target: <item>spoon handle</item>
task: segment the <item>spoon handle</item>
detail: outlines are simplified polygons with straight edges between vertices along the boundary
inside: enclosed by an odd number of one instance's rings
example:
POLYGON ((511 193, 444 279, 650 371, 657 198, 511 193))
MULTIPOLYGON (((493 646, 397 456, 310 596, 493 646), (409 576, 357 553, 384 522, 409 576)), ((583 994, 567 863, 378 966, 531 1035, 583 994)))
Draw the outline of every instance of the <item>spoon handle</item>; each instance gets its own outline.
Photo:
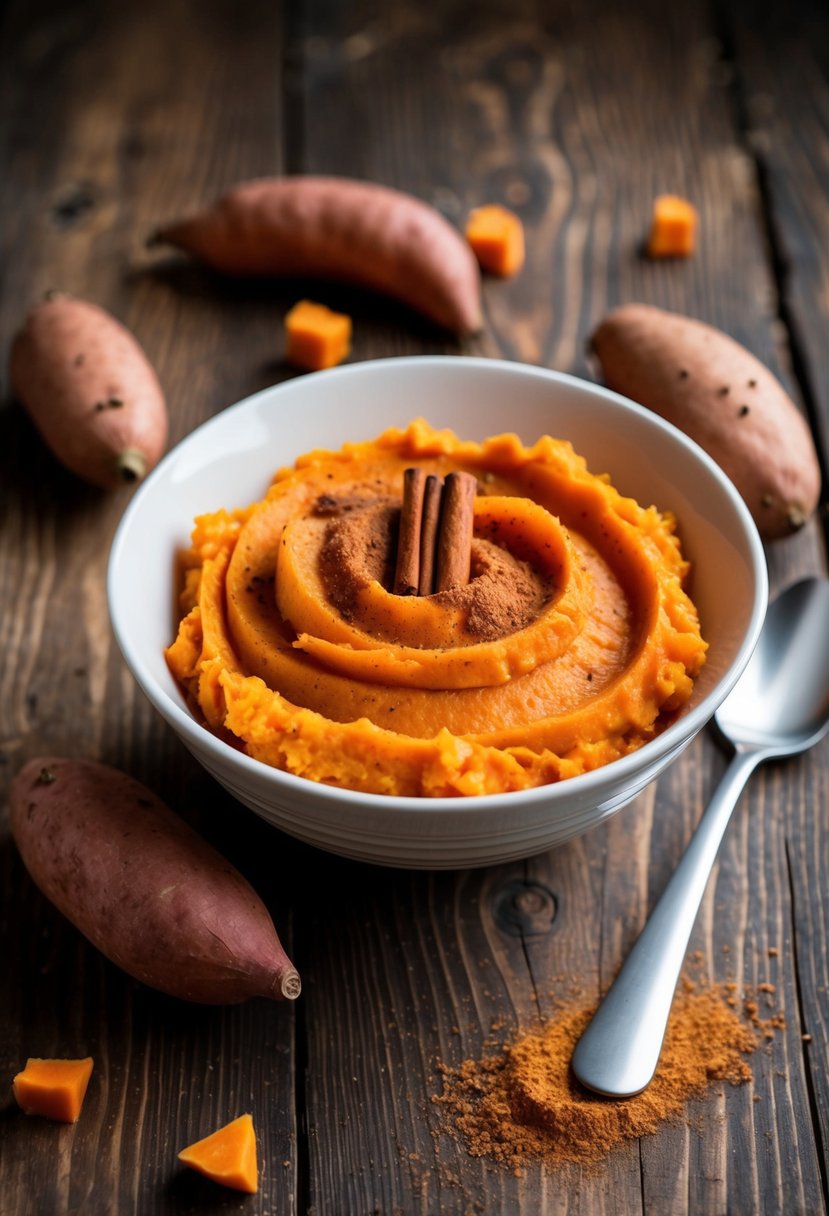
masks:
POLYGON ((577 1045, 571 1062, 575 1075, 585 1086, 609 1097, 629 1097, 642 1091, 649 1083, 657 1067, 673 997, 691 933, 717 852, 734 808, 750 774, 765 756, 762 749, 742 750, 734 756, 685 853, 619 973, 577 1045))

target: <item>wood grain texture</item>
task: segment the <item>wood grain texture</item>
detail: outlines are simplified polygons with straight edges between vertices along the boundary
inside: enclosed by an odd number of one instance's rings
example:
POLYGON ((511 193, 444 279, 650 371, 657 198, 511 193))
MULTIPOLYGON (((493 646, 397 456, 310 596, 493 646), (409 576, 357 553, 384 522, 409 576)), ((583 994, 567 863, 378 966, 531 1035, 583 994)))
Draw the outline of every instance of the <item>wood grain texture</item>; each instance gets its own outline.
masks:
MULTIPOLYGON (((0 997, 0 1075, 10 1079, 29 1054, 92 1053, 97 1063, 81 1124, 59 1129, 0 1104, 0 1189, 3 1213, 177 1213, 204 1209, 269 1213, 534 1214, 826 1213, 829 1130, 829 913, 826 900, 828 747, 756 775, 728 834, 691 943, 691 973, 760 993, 759 1017, 782 1012, 786 1022, 752 1057, 753 1082, 710 1092, 679 1122, 613 1156, 597 1170, 510 1171, 471 1156, 440 1120, 438 1064, 476 1056, 553 1013, 560 1000, 597 999, 609 984, 659 896, 726 764, 726 754, 705 733, 654 786, 591 834, 526 863, 448 874, 394 873, 323 856, 275 833, 222 793, 184 752, 136 690, 108 632, 104 582, 108 544, 130 494, 102 495, 78 484, 50 458, 3 383, 0 448, 0 784, 39 751, 95 756, 130 770, 200 827, 262 893, 305 983, 296 1008, 257 1003, 221 1011, 183 1006, 131 983, 93 952, 33 889, 0 819, 0 946, 8 965, 0 997), (177 1149, 242 1111, 253 1109, 263 1170, 259 1195, 244 1200, 176 1167, 177 1149)), ((392 354, 465 353, 524 360, 592 377, 583 341, 606 308, 633 298, 686 312, 725 329, 776 370, 826 439, 825 287, 829 274, 824 153, 829 86, 816 4, 800 26, 772 6, 665 5, 481 0, 302 2, 159 0, 141 4, 17 2, 6 5, 0 35, 0 175, 0 330, 4 351, 28 302, 55 285, 102 303, 133 329, 159 372, 171 408, 172 443, 233 400, 292 374, 281 364, 280 317, 310 285, 231 282, 143 246, 154 225, 213 198, 234 180, 282 170, 352 174, 406 189, 433 203, 459 227, 472 205, 500 201, 519 213, 527 231, 528 267, 514 281, 485 280, 486 330, 460 345, 399 306, 367 293, 313 284, 317 299, 354 316, 353 360, 392 354), (700 253, 689 263, 648 263, 639 253, 653 195, 664 188, 688 194, 701 209, 700 253)), ((773 587, 826 567, 819 521, 767 551, 773 587)))
MULTIPOLYGON (((133 330, 160 374, 170 407, 172 443, 226 404, 279 376, 277 326, 260 297, 213 283, 187 268, 155 265, 143 252, 144 239, 154 222, 235 178, 279 166, 282 115, 278 108, 279 20, 265 5, 247 21, 230 4, 192 5, 175 1, 141 7, 99 3, 6 5, 2 44, 4 93, 1 312, 3 354, 28 304, 54 285, 108 308, 133 330)), ((255 1109, 257 1132, 271 1147, 259 1194, 264 1211, 295 1211, 296 1173, 293 1012, 262 1001, 232 1011, 178 1005, 131 982, 102 960, 36 892, 13 849, 4 820, 0 854, 4 972, 0 1066, 4 1080, 0 1160, 5 1212, 182 1212, 216 1205, 212 1188, 176 1163, 178 1149, 246 1110, 255 1109), (73 1129, 19 1116, 7 1086, 28 1055, 89 1054, 96 1060, 82 1121, 73 1129)), ((50 458, 18 404, 5 399, 0 410, 0 643, 3 655, 0 721, 3 797, 10 777, 28 757, 46 751, 106 758, 142 779, 197 824, 257 883, 290 950, 290 905, 254 861, 273 844, 201 771, 167 732, 129 678, 111 637, 104 594, 109 541, 130 495, 99 493, 77 482, 50 458), (241 822, 228 832, 223 823, 229 814, 241 822)), ((217 1206, 235 1210, 240 1201, 229 1196, 217 1206)))
MULTIPOLYGON (((829 440, 829 357, 825 338, 829 321, 829 259, 826 254, 829 224, 829 18, 825 6, 808 3, 789 14, 768 3, 756 8, 737 3, 723 14, 723 26, 737 59, 735 87, 745 118, 748 140, 756 158, 766 196, 770 244, 778 269, 781 311, 792 334, 796 363, 825 463, 829 440)), ((818 1151, 823 1164, 823 1191, 828 1194, 827 1166, 829 1155, 829 958, 827 954, 829 903, 818 871, 829 857, 829 822, 819 806, 819 791, 825 780, 825 771, 811 767, 812 781, 803 780, 801 797, 789 808, 786 831, 786 861, 795 921, 790 947, 797 954, 796 999, 803 1042, 807 1083, 820 1134, 818 1151)))
POLYGON ((791 332, 799 377, 812 405, 815 427, 825 451, 827 443, 826 325, 829 320, 829 270, 826 263, 827 195, 829 188, 829 103, 825 94, 829 73, 829 15, 824 5, 809 0, 788 11, 765 0, 757 6, 738 2, 724 7, 721 18, 723 34, 735 59, 733 91, 745 125, 747 144, 755 158, 765 199, 769 242, 779 285, 779 309, 791 332))
MULTIPOLYGON (((443 5, 441 15, 358 11, 340 19, 329 5, 308 6, 303 16, 305 111, 319 104, 362 132, 360 172, 429 197, 459 224, 469 206, 495 200, 517 209, 527 228, 530 272, 510 283, 485 282, 486 331, 476 349, 587 374, 583 338, 606 308, 625 299, 640 299, 694 315, 726 329, 761 356, 799 396, 791 371, 788 338, 778 315, 774 268, 766 255, 764 200, 730 89, 728 66, 706 9, 685 7, 669 14, 645 4, 622 16, 601 5, 557 6, 553 12, 518 4, 509 19, 486 5, 476 7, 474 22, 464 5, 443 5), (639 256, 651 198, 665 188, 687 193, 701 209, 703 235, 699 255, 689 264, 652 264, 639 256), (429 59, 436 65, 427 96, 418 88, 412 65, 429 59), (388 95, 394 80, 396 108, 360 109, 365 97, 388 95), (427 130, 434 136, 418 146, 413 133, 427 130)), ((520 1027, 531 1013, 550 1010, 550 977, 567 974, 596 995, 608 985, 678 859, 723 767, 721 752, 705 737, 656 786, 603 831, 527 866, 560 899, 555 931, 525 946, 533 997, 503 1011, 504 1026, 520 1027), (583 883, 592 874, 599 907, 583 883)), ((755 1091, 729 1091, 695 1109, 692 1128, 675 1128, 610 1162, 600 1181, 561 1177, 564 1195, 551 1210, 566 1210, 578 1190, 588 1210, 650 1211, 777 1210, 786 1184, 786 1158, 758 1149, 783 1121, 792 1129, 811 1123, 803 1072, 794 1056, 799 1032, 794 1023, 787 1035, 782 1062, 792 1073, 771 1104, 754 1103, 755 1091), (731 1130, 746 1149, 738 1158, 729 1149, 731 1130)), ((728 979, 734 971, 722 961, 740 957, 736 982, 758 981, 748 929, 757 913, 749 895, 756 882, 778 934, 792 924, 789 892, 764 871, 753 833, 742 827, 709 893, 694 947, 705 952, 711 979, 728 979), (716 912, 720 903, 736 911, 726 920, 716 912)), ((302 164, 312 170, 348 171, 347 144, 324 124, 303 125, 302 164)), ((816 525, 769 556, 776 587, 822 563, 818 530, 816 525)), ((499 1178, 501 1207, 530 1212, 552 1202, 538 1170, 518 1184, 499 1178)), ((794 1206, 803 1212, 823 1205, 817 1156, 806 1144, 794 1206)), ((764 833, 780 850, 785 839, 783 807, 755 792, 742 825, 764 818, 764 833)), ((431 1206, 458 1212, 481 1196, 467 1161, 459 1197, 443 1194, 432 1180, 431 1206)), ((332 1130, 338 1118, 329 1093, 317 1093, 312 1075, 307 1100, 332 1130)), ((373 1191, 358 1176, 340 1179, 354 1208, 369 1204, 373 1191)), ((761 1054, 755 1084, 761 1089, 772 1084, 773 1062, 761 1054)), ((511 1004, 522 981, 520 954, 508 970, 511 1004)), ((794 961, 781 963, 789 979, 786 1013, 792 1012, 794 961)), ((406 1210, 412 1195, 393 1191, 386 1202, 406 1210)), ((352 1010, 324 1019, 352 1025, 352 1010)), ((414 966, 404 950, 396 971, 414 966)))

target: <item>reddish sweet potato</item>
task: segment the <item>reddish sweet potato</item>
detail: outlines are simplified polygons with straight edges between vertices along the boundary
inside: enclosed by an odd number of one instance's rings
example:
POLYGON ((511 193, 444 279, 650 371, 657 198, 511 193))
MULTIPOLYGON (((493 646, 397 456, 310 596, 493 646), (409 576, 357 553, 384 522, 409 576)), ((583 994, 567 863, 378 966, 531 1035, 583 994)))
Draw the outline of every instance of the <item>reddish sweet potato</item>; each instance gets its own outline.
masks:
POLYGON ((784 537, 801 527, 814 511, 820 496, 821 472, 809 426, 778 380, 754 355, 723 332, 701 322, 651 306, 630 303, 611 312, 593 332, 590 342, 608 387, 644 405, 686 432, 718 462, 745 499, 764 540, 784 537))
POLYGON ((136 979, 176 997, 211 1004, 238 1003, 258 994, 275 999, 297 997, 300 990, 299 976, 283 950, 265 906, 241 874, 139 782, 114 769, 92 761, 43 758, 30 761, 13 779, 10 801, 11 830, 28 871, 42 892, 104 955, 136 979))
POLYGON ((462 235, 431 206, 406 193, 361 180, 302 176, 261 179, 237 185, 206 210, 158 229, 150 242, 175 245, 224 273, 238 275, 319 277, 350 282, 397 298, 440 325, 461 335, 481 329, 480 275, 476 259, 462 235))
POLYGON ((79 477, 107 490, 140 479, 157 463, 165 447, 168 427, 166 404, 157 376, 132 334, 106 311, 88 302, 52 292, 29 315, 11 345, 10 384, 56 458, 79 477))

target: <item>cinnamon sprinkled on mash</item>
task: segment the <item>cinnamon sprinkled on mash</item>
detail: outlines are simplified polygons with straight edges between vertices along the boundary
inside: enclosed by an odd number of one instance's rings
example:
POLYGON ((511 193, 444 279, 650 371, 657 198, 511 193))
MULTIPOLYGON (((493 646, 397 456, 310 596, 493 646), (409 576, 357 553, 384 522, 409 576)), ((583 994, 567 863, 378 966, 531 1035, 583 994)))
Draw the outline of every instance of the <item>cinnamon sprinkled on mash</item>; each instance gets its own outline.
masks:
POLYGON ((371 442, 348 444, 339 451, 313 451, 278 472, 264 499, 248 508, 198 517, 186 555, 178 635, 166 653, 171 670, 204 724, 262 762, 314 781, 373 793, 424 796, 476 795, 516 790, 559 781, 608 763, 646 744, 686 702, 706 654, 696 611, 684 588, 688 572, 671 516, 620 495, 603 475, 591 473, 569 443, 546 436, 529 448, 508 433, 475 444, 416 419, 405 430, 391 429, 371 442), (416 466, 441 477, 460 469, 477 479, 468 582, 432 594, 396 595, 393 589, 405 470, 416 466))

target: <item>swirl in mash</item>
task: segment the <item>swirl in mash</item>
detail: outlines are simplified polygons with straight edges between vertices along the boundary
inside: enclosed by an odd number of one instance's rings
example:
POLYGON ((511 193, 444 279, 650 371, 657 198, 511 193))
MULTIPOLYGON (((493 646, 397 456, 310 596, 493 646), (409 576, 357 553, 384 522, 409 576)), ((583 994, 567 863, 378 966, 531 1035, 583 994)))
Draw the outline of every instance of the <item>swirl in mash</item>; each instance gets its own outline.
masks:
POLYGON ((427 796, 473 795, 509 791, 550 783, 596 768, 644 745, 686 703, 706 654, 696 611, 684 588, 688 572, 670 516, 621 496, 604 476, 593 475, 568 443, 545 436, 528 449, 512 434, 471 443, 419 421, 335 452, 313 451, 278 472, 264 499, 245 509, 198 517, 184 562, 183 617, 166 659, 196 713, 210 729, 264 763, 315 781, 373 793, 427 796), (404 469, 413 465, 444 475, 459 468, 477 477, 471 576, 468 585, 425 597, 391 594, 404 469))

